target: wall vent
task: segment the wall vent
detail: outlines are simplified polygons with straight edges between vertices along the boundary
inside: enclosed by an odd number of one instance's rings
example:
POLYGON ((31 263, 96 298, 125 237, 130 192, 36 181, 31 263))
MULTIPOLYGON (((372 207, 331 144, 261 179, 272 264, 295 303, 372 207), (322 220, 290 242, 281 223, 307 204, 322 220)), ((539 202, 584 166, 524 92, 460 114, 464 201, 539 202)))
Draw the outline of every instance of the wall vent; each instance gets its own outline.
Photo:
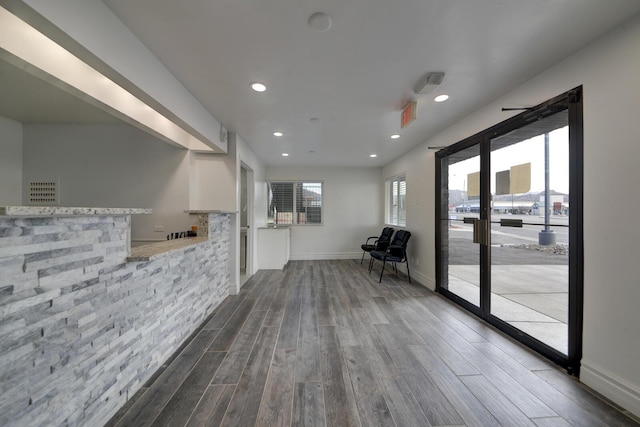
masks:
POLYGON ((28 193, 27 196, 28 205, 54 206, 59 204, 59 186, 57 180, 36 180, 34 181, 29 181, 27 188, 28 193))

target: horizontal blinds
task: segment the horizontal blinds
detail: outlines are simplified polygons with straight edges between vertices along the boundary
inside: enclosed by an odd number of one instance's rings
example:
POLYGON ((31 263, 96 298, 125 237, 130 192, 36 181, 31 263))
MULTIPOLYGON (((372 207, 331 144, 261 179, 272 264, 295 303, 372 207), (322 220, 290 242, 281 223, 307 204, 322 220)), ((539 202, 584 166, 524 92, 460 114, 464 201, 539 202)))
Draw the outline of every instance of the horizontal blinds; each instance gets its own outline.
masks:
POLYGON ((300 182, 296 184, 296 203, 298 224, 318 224, 322 223, 322 183, 306 183, 300 182))
POLYGON ((294 200, 294 183, 289 182, 281 183, 270 182, 272 183, 268 183, 269 189, 269 217, 275 224, 293 224, 294 200))
POLYGON ((268 206, 268 216, 269 220, 276 224, 322 224, 322 207, 323 209, 322 189, 323 183, 319 182, 268 182, 269 197, 268 206))
POLYGON ((402 176, 404 177, 399 178, 398 183, 398 224, 396 225, 405 226, 406 224, 406 177, 402 176))
POLYGON ((387 205, 387 222, 391 225, 406 226, 406 176, 402 175, 402 176, 395 177, 387 181, 387 192, 388 196, 387 205))

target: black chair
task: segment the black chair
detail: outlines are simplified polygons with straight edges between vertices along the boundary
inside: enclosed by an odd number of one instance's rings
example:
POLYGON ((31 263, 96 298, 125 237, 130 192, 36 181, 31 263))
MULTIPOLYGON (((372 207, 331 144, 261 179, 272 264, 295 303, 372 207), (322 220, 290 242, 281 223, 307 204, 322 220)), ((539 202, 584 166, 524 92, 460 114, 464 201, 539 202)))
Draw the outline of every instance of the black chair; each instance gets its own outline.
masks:
POLYGON ((389 244, 394 231, 393 227, 384 227, 380 236, 374 236, 367 238, 366 243, 361 245, 363 252, 361 263, 362 265, 365 254, 374 250, 380 250, 384 251, 389 244), (372 244, 370 243, 371 239, 376 239, 372 244))
POLYGON ((380 276, 379 282, 381 282, 385 267, 387 261, 393 263, 394 270, 397 275, 397 263, 406 263, 409 282, 411 284, 409 265, 406 252, 407 245, 412 233, 405 230, 398 230, 386 250, 374 250, 370 252, 371 258, 369 268, 369 273, 371 272, 373 265, 374 259, 382 260, 383 264, 380 276))

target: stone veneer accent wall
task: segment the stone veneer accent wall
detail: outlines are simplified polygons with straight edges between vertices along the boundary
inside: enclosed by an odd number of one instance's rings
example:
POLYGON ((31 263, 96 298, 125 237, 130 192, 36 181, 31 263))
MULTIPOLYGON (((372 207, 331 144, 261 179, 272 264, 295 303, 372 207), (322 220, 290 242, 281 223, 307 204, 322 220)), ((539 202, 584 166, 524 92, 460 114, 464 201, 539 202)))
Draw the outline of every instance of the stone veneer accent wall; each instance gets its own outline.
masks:
POLYGON ((125 262, 129 249, 130 217, 126 215, 26 218, 0 218, 0 425, 71 425, 102 426, 152 375, 178 348, 228 294, 230 215, 211 215, 209 219, 209 240, 158 256, 147 262, 125 262))

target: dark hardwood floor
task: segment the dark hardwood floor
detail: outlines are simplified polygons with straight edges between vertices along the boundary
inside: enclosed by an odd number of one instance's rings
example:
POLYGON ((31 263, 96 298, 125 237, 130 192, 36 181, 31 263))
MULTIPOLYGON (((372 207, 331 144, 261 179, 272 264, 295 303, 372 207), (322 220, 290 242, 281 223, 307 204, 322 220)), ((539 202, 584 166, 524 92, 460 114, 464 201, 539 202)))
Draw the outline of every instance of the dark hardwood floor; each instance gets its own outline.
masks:
POLYGON ((227 298, 188 344, 108 423, 113 426, 254 426, 379 426, 627 426, 640 425, 553 365, 428 289, 407 283, 405 275, 395 276, 390 268, 379 285, 376 271, 369 275, 365 264, 351 260, 290 262, 284 271, 260 271, 245 284, 239 295, 227 298))

